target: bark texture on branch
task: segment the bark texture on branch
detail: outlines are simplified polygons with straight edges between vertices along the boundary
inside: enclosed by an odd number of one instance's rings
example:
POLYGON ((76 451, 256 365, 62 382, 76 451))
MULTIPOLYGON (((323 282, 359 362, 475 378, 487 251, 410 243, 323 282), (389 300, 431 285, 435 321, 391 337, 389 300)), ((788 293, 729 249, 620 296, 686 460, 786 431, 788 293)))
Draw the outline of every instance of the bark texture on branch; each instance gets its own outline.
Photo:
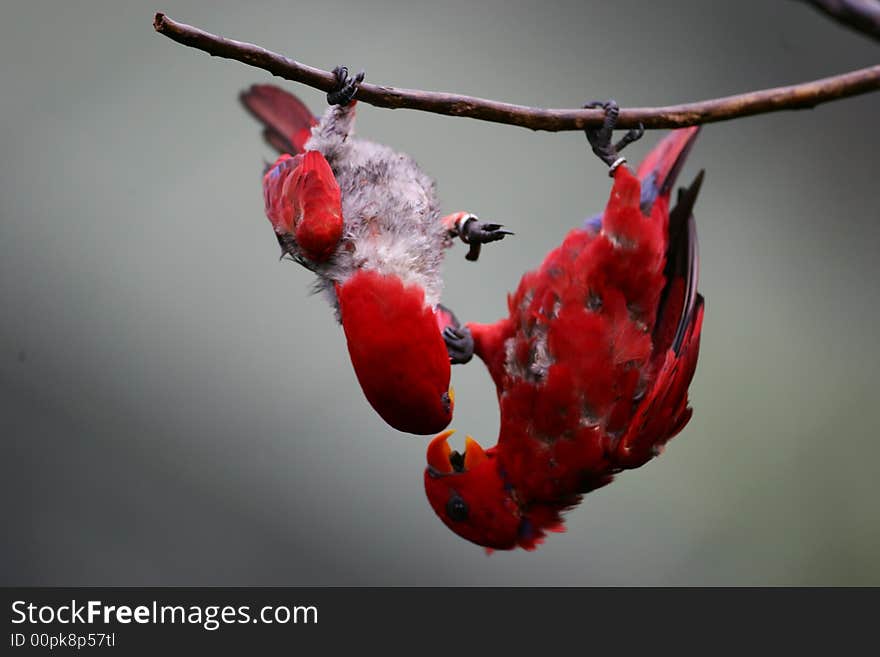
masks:
MULTIPOLYGON (((640 122, 648 129, 676 128, 721 121, 776 111, 811 108, 822 103, 870 92, 880 89, 880 64, 835 76, 796 85, 762 90, 715 99, 664 107, 621 108, 617 125, 621 128, 636 127, 640 122)), ((357 100, 379 107, 415 109, 444 115, 465 117, 545 131, 577 130, 601 124, 604 111, 597 109, 545 109, 512 104, 450 93, 403 89, 363 82, 357 93, 357 100)), ((154 30, 181 44, 265 70, 284 79, 302 83, 325 92, 331 90, 336 80, 332 73, 303 64, 255 45, 218 36, 174 20, 162 13, 157 13, 154 19, 154 30)))

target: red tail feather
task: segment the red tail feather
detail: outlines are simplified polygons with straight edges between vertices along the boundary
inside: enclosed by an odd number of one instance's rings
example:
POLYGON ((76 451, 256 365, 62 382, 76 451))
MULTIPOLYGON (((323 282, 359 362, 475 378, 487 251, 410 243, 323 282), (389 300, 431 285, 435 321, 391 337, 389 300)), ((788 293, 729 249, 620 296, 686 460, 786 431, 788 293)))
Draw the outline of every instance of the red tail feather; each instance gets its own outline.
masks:
POLYGON ((317 124, 317 120, 303 102, 293 95, 273 85, 255 85, 240 94, 240 100, 245 108, 259 121, 265 125, 264 137, 268 144, 281 153, 297 154, 302 152, 310 136, 312 127, 317 124))
POLYGON ((644 183, 653 183, 655 194, 660 196, 669 194, 683 165, 700 129, 699 125, 673 131, 668 135, 655 147, 648 154, 638 167, 637 176, 644 183))

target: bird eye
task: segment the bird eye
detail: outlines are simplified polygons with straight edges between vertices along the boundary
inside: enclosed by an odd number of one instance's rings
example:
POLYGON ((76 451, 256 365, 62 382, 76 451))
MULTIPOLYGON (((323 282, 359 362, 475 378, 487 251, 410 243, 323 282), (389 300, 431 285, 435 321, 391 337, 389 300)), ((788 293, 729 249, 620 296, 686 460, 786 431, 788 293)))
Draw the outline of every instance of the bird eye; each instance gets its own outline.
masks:
POLYGON ((461 497, 454 493, 447 503, 446 508, 447 513, 451 520, 457 522, 461 522, 467 519, 468 513, 468 509, 467 505, 461 497))

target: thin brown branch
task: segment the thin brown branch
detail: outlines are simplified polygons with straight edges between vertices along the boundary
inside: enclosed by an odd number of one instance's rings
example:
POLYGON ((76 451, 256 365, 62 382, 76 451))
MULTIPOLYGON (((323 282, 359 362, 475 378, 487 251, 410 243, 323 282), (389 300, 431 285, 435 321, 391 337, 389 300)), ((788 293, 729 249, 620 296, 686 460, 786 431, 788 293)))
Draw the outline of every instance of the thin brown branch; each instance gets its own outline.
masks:
POLYGON ((871 37, 876 40, 880 40, 880 0, 801 0, 817 9, 842 25, 871 37))
MULTIPOLYGON (((641 122, 647 128, 676 128, 721 121, 776 111, 811 108, 821 103, 880 90, 880 64, 864 69, 792 86, 780 87, 675 106, 621 109, 617 126, 622 128, 634 127, 641 122)), ((357 100, 379 107, 412 109, 453 116, 459 116, 547 131, 577 130, 601 123, 603 115, 601 110, 535 108, 456 94, 394 88, 364 82, 357 92, 357 100)), ((162 13, 156 13, 154 27, 156 31, 181 44, 265 70, 277 76, 307 85, 326 92, 332 88, 335 80, 330 72, 305 65, 255 45, 214 35, 192 26, 177 22, 162 13)))

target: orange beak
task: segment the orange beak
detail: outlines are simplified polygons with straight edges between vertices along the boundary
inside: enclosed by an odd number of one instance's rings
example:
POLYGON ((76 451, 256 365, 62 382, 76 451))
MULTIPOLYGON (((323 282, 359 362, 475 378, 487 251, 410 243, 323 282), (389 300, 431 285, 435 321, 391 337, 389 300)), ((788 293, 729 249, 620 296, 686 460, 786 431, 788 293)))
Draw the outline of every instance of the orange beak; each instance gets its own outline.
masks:
POLYGON ((448 474, 453 472, 453 467, 450 459, 451 453, 451 449, 447 441, 450 436, 456 431, 454 430, 446 430, 435 437, 429 444, 427 450, 427 461, 430 468, 442 474, 448 474))
POLYGON ((464 467, 465 470, 471 470, 477 466, 488 458, 484 450, 471 436, 467 436, 465 444, 464 467))
MULTIPOLYGON (((456 430, 448 430, 439 434, 432 440, 427 449, 427 460, 430 468, 440 474, 452 474, 455 470, 452 461, 452 450, 447 442, 449 438, 456 430)), ((488 458, 482 447, 471 437, 467 435, 465 443, 465 451, 463 460, 463 470, 468 471, 478 466, 488 458)))

